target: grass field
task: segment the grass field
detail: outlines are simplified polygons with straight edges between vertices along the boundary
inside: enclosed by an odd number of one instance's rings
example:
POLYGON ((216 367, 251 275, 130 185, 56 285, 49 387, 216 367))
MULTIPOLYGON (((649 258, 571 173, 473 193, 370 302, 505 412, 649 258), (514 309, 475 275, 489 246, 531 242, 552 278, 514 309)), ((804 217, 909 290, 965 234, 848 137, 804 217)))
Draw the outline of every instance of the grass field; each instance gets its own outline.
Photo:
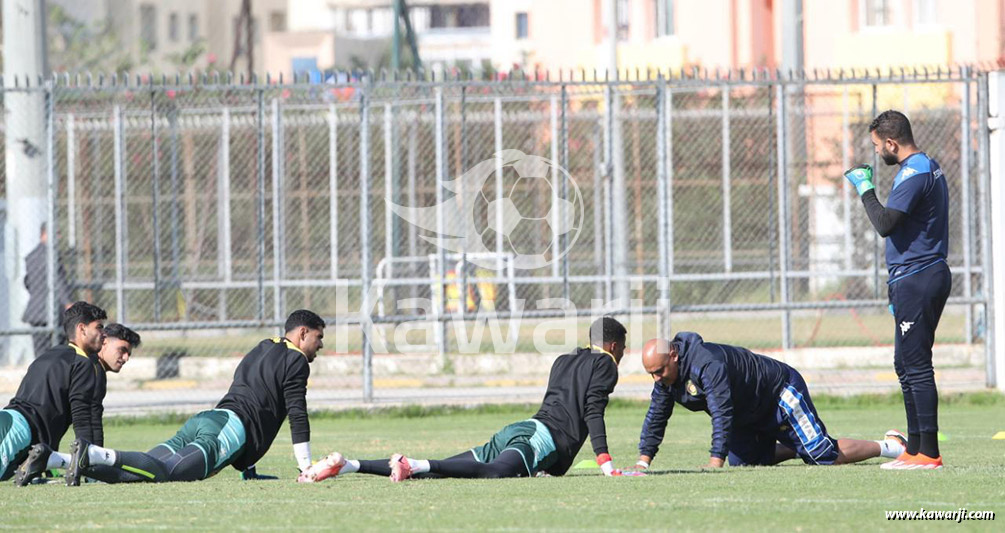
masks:
MULTIPOLYGON (((259 472, 280 474, 280 481, 242 482, 232 468, 205 482, 162 485, 86 485, 76 489, 53 484, 20 489, 7 482, 0 486, 0 530, 108 529, 113 530, 419 530, 496 531, 559 530, 569 531, 764 530, 933 529, 951 527, 999 531, 1005 519, 1005 440, 991 440, 995 432, 1005 430, 1005 397, 984 394, 944 402, 939 417, 948 440, 941 444, 948 466, 937 472, 881 471, 878 460, 842 467, 810 467, 792 462, 776 467, 703 471, 698 467, 706 462, 710 427, 707 415, 676 411, 661 452, 653 464, 653 475, 642 478, 603 478, 597 470, 573 470, 563 478, 495 480, 427 480, 393 484, 385 478, 356 474, 314 485, 297 485, 288 430, 281 432, 269 454, 259 464, 259 472), (991 510, 997 514, 994 522, 913 522, 906 524, 886 521, 884 510, 917 510, 923 506, 927 510, 991 510)), ((335 449, 355 458, 381 458, 399 451, 418 457, 442 457, 481 443, 503 425, 533 414, 530 406, 502 406, 464 412, 407 410, 373 414, 353 413, 315 415, 312 421, 312 445, 316 455, 335 449)), ((818 408, 832 436, 878 439, 887 428, 903 426, 903 412, 893 399, 872 400, 818 399, 818 408)), ((607 410, 608 431, 615 463, 625 467, 635 461, 639 426, 647 405, 620 401, 607 410)), ((110 421, 105 441, 120 448, 144 449, 170 436, 179 425, 177 420, 154 420, 110 421)), ((592 459, 588 441, 579 459, 592 459)))

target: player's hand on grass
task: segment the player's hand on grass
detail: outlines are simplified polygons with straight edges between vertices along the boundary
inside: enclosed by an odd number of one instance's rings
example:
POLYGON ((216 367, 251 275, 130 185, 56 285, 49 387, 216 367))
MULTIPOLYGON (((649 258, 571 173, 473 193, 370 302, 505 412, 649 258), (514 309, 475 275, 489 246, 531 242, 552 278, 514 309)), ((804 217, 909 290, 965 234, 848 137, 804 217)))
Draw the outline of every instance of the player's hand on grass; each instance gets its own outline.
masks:
POLYGON ((844 172, 844 177, 853 185, 860 196, 866 192, 875 188, 872 181, 873 173, 871 166, 867 165, 859 165, 844 172))
POLYGON ((649 469, 652 458, 648 456, 642 455, 636 463, 630 467, 626 468, 625 471, 636 471, 641 472, 649 469))
POLYGON ((601 469, 605 476, 623 476, 622 470, 614 468, 612 457, 607 453, 603 453, 596 456, 596 462, 601 469))
POLYGON ((715 469, 722 468, 724 465, 724 460, 721 458, 712 456, 714 457, 710 457, 709 462, 702 468, 715 469))
POLYGON ((254 465, 244 470, 241 475, 242 480, 275 480, 279 477, 270 475, 262 474, 257 473, 256 467, 254 465))

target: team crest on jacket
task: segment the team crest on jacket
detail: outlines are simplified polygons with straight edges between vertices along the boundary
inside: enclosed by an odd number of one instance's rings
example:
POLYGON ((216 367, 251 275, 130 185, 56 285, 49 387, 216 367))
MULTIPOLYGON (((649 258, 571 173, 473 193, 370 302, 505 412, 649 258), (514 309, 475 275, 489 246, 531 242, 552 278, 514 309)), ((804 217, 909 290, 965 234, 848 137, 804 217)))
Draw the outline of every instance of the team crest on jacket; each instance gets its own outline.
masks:
POLYGON ((685 384, 685 389, 688 394, 692 396, 696 396, 699 392, 697 387, 692 380, 687 380, 685 384))

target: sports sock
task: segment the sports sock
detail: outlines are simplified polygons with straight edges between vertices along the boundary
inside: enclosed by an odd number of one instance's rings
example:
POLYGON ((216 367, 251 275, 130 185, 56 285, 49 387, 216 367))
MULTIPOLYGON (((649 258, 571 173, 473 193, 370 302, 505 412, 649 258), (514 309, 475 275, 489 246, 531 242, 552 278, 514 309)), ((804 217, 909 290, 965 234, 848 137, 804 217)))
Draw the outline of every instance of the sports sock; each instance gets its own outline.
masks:
POLYGON ((388 459, 382 459, 378 460, 365 460, 353 461, 359 465, 358 472, 363 473, 384 476, 389 476, 391 472, 388 459))
POLYGON ((880 453, 881 457, 890 458, 895 458, 902 454, 905 450, 905 447, 898 442, 892 439, 885 439, 876 441, 880 447, 880 453))
POLYGON ((53 451, 50 455, 48 459, 46 470, 57 469, 65 469, 70 462, 71 458, 69 454, 53 451))
POLYGON ((937 436, 938 436, 937 432, 922 432, 920 435, 920 445, 919 452, 931 458, 936 458, 940 456, 940 453, 937 436))
POLYGON ((95 445, 89 445, 87 451, 90 464, 95 465, 99 465, 114 466, 117 456, 115 450, 105 448, 95 445))
POLYGON ((413 474, 417 474, 426 473, 430 471, 430 464, 428 460, 407 459, 411 468, 413 474))
POLYGON ((360 462, 357 460, 348 460, 347 458, 345 465, 341 468, 340 474, 350 473, 354 473, 360 471, 360 462))
POLYGON ((908 442, 906 452, 910 455, 916 455, 920 449, 921 441, 921 433, 908 433, 908 442))

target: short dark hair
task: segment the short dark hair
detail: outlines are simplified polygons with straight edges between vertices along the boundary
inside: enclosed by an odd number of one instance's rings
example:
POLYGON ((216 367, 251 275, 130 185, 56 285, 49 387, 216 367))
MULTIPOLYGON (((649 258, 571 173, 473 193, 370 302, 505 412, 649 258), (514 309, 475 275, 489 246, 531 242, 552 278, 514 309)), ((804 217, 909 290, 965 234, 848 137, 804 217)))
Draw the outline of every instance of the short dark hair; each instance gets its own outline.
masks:
POLYGON ((84 301, 78 301, 73 304, 63 312, 64 331, 68 339, 73 340, 74 338, 76 326, 79 324, 88 324, 97 320, 102 320, 107 319, 107 314, 102 308, 84 301))
POLYGON ((619 321, 607 315, 596 320, 590 327, 590 342, 593 344, 601 344, 611 342, 624 343, 627 333, 626 329, 619 321))
POLYGON ((321 330, 326 326, 325 321, 318 315, 310 310, 300 309, 291 313, 285 323, 285 331, 289 332, 299 327, 304 326, 310 329, 321 330))
POLYGON ((138 347, 141 343, 140 335, 131 329, 119 323, 110 323, 104 327, 104 333, 107 338, 116 338, 125 341, 130 344, 132 348, 138 347))
POLYGON ((873 119, 869 127, 870 132, 875 131, 877 136, 882 140, 891 139, 901 144, 908 145, 913 145, 915 143, 911 126, 909 119, 901 112, 893 110, 888 110, 883 112, 873 119))

